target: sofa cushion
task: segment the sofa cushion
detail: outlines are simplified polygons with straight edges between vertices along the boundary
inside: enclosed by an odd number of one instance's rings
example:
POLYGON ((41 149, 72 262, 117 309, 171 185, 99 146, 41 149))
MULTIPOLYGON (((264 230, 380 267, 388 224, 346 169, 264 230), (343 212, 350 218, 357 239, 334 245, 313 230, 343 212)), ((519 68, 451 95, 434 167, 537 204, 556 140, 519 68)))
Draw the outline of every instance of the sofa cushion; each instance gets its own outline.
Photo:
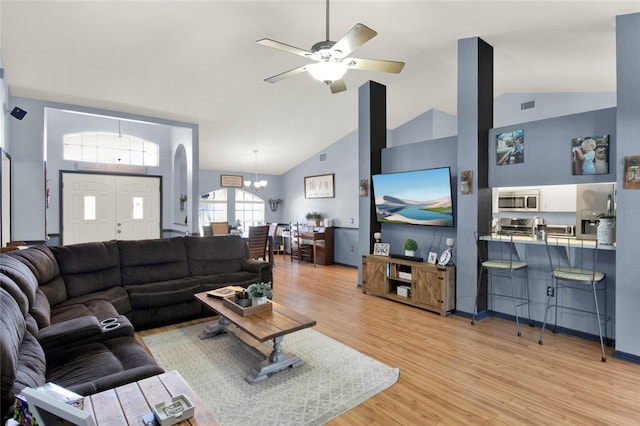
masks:
POLYGON ((67 297, 65 285, 60 273, 57 262, 53 254, 47 246, 41 245, 32 247, 28 249, 11 252, 11 255, 27 265, 37 280, 39 287, 45 294, 51 304, 55 305, 64 301, 67 297))
POLYGON ((196 277, 200 282, 202 286, 202 291, 206 291, 231 285, 241 286, 247 288, 250 284, 262 281, 261 276, 255 273, 244 271, 233 273, 226 273, 203 276, 198 276, 196 277))
POLYGON ((189 269, 192 275, 197 276, 239 272, 243 270, 243 264, 246 257, 246 253, 245 244, 239 236, 218 236, 205 238, 188 236, 184 237, 187 253, 189 265, 189 269))
POLYGON ((14 282, 15 282, 27 298, 29 309, 33 305, 38 284, 36 277, 31 271, 28 266, 19 259, 14 257, 9 254, 0 255, 0 272, 10 278, 14 282))
POLYGON ((27 297, 15 281, 0 271, 0 287, 6 292, 7 296, 13 298, 21 312, 23 317, 28 313, 29 309, 29 302, 27 297))
MULTIPOLYGON (((66 286, 67 298, 71 298, 101 291, 121 284, 119 251, 115 240, 105 242, 94 242, 52 247, 50 249, 56 259, 57 263, 66 286)), ((52 307, 58 304, 52 302, 52 307)))
POLYGON ((47 298, 39 288, 36 292, 36 296, 32 307, 30 312, 36 321, 39 328, 43 328, 49 326, 50 324, 51 309, 50 304, 47 298))
POLYGON ((149 283, 183 278, 190 276, 189 272, 185 247, 182 236, 176 238, 133 241, 118 241, 122 269, 122 277, 123 285, 149 283))
POLYGON ((22 310, 14 298, 4 288, 0 288, 0 347, 0 379, 1 405, 6 408, 13 400, 13 395, 18 392, 25 386, 38 386, 45 383, 45 357, 41 347, 34 336, 27 328, 27 321, 22 310))
POLYGON ((84 317, 94 317, 98 322, 108 318, 117 317, 119 314, 113 305, 105 300, 96 299, 86 301, 83 303, 71 303, 61 305, 52 310, 51 317, 51 324, 56 324, 77 318, 84 317))
MULTIPOLYGON (((126 314, 132 310, 127 291, 121 286, 116 286, 106 290, 93 293, 68 299, 68 300, 52 308, 52 316, 57 309, 68 305, 81 304, 88 304, 89 309, 92 309, 90 302, 97 300, 102 300, 112 305, 119 314, 126 314)), ((99 315, 99 312, 94 312, 93 315, 99 315)))
POLYGON ((194 294, 202 290, 201 284, 196 278, 184 278, 183 279, 162 281, 143 284, 125 286, 132 306, 133 310, 161 307, 194 300, 194 294))
POLYGON ((47 373, 47 381, 53 382, 80 394, 84 396, 140 380, 164 372, 153 359, 136 340, 134 337, 118 337, 101 342, 88 344, 72 348, 63 352, 49 362, 47 373))

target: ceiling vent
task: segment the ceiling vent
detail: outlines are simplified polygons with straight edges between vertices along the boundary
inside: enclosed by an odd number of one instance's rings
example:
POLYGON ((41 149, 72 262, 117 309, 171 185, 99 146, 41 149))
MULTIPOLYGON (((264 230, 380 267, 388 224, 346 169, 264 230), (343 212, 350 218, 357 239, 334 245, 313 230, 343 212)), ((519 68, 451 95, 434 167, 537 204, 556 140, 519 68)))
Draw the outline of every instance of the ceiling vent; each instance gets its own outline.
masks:
POLYGON ((319 154, 319 161, 321 162, 325 162, 327 159, 327 155, 326 153, 323 153, 319 154))
POLYGON ((535 101, 533 100, 527 102, 521 103, 521 110, 525 110, 535 108, 535 101))

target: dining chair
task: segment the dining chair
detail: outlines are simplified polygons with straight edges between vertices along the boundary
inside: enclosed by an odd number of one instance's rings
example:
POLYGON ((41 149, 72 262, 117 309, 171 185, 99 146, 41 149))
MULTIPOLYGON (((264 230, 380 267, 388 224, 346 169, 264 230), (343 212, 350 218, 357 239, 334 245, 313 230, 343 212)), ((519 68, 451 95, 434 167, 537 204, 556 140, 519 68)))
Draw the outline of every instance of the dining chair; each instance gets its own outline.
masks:
POLYGON ((589 241, 585 246, 585 240, 579 240, 567 238, 552 238, 548 237, 545 241, 551 273, 552 285, 547 288, 547 297, 545 313, 539 342, 542 346, 547 320, 547 315, 550 309, 554 309, 554 321, 553 332, 557 333, 558 309, 562 309, 594 315, 597 322, 602 358, 602 362, 606 362, 605 343, 609 344, 606 328, 606 324, 610 319, 607 313, 606 275, 597 269, 598 255, 598 241, 589 241), (592 311, 571 306, 570 299, 560 304, 559 297, 560 290, 566 290, 581 292, 588 292, 592 294, 594 303, 594 310, 592 311), (601 313, 598 297, 599 292, 604 294, 604 313, 601 313))
POLYGON ((487 271, 487 280, 488 300, 492 301, 492 297, 507 298, 512 299, 517 332, 517 336, 521 336, 518 308, 526 305, 529 325, 534 326, 531 319, 528 274, 528 264, 520 260, 514 254, 515 248, 512 235, 501 235, 489 234, 481 236, 474 232, 480 266, 477 285, 475 302, 471 324, 475 325, 478 308, 478 299, 481 289, 481 283, 484 271, 487 271), (511 293, 507 294, 493 293, 493 278, 504 277, 509 278, 511 293), (497 250, 490 255, 487 240, 497 242, 497 250), (521 292, 516 292, 516 280, 523 283, 521 292))
POLYGON ((210 225, 213 235, 229 234, 229 226, 227 222, 226 221, 224 222, 211 222, 210 225))
POLYGON ((290 224, 291 236, 291 263, 295 259, 300 263, 303 261, 313 262, 313 246, 310 244, 305 242, 301 237, 300 223, 290 224))
POLYGON ((254 259, 262 259, 266 261, 268 260, 267 253, 267 245, 269 230, 269 225, 249 226, 248 245, 248 257, 254 259))

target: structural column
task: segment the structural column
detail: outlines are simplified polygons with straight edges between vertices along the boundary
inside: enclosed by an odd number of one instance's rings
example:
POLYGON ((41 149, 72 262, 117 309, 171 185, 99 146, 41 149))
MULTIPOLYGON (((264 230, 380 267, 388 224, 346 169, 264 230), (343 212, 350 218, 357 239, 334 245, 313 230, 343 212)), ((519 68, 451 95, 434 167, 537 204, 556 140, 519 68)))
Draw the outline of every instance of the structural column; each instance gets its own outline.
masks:
POLYGON ((616 23, 617 100, 616 117, 616 170, 617 174, 616 261, 615 283, 610 278, 607 285, 615 285, 615 326, 616 350, 613 355, 618 358, 630 358, 640 363, 640 333, 638 307, 640 303, 640 287, 638 283, 638 259, 640 259, 640 245, 637 240, 640 233, 640 190, 624 189, 625 173, 625 156, 640 156, 640 13, 617 16, 616 23))
MULTIPOLYGON (((458 40, 458 94, 457 98, 458 132, 458 180, 463 170, 471 170, 473 174, 473 186, 471 194, 461 195, 459 181, 457 186, 457 241, 456 245, 457 255, 457 311, 471 313, 474 308, 478 267, 474 231, 484 232, 489 230, 491 218, 491 191, 488 180, 489 131, 493 126, 493 48, 481 39, 476 37, 458 40)), ((478 311, 486 309, 486 291, 479 302, 478 311)))
MULTIPOLYGON (((359 140, 359 180, 366 180, 369 188, 368 196, 359 198, 359 246, 361 255, 371 254, 373 247, 373 233, 380 231, 381 227, 376 219, 371 180, 372 175, 381 173, 381 161, 382 151, 386 146, 386 137, 387 133, 386 122, 386 86, 370 81, 359 88, 358 124, 359 140)), ((360 286, 362 282, 362 272, 360 264, 358 282, 360 286)))

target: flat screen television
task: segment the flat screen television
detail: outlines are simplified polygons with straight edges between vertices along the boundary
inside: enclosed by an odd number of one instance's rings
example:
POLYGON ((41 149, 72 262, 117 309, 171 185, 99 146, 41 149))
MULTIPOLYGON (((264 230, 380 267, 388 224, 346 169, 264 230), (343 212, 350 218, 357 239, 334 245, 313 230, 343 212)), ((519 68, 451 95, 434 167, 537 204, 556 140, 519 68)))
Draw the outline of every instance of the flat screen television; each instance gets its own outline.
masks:
POLYGON ((446 167, 376 175, 372 176, 375 201, 377 221, 383 223, 394 223, 454 227, 454 221, 450 168, 446 167))

